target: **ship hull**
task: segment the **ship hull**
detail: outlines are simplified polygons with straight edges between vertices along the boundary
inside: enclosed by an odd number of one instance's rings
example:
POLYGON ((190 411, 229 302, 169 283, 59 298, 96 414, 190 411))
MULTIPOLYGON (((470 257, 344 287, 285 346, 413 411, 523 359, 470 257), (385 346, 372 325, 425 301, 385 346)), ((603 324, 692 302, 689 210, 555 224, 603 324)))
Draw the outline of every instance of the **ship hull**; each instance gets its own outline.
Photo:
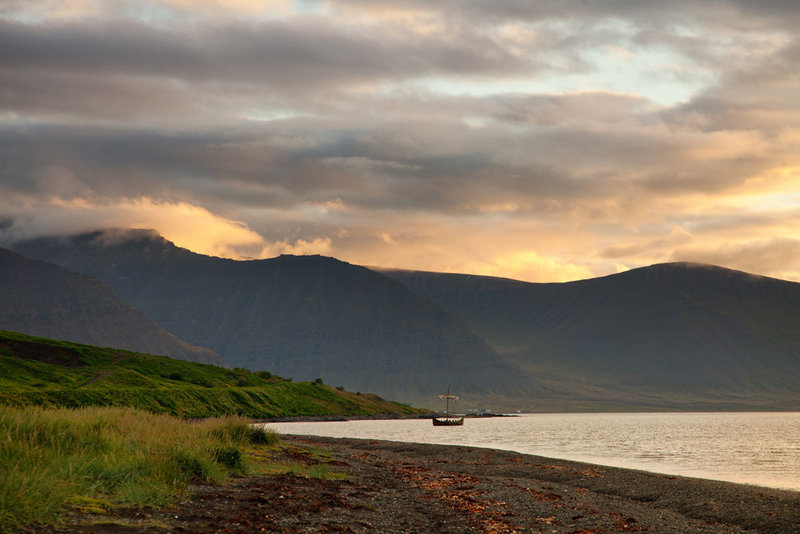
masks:
POLYGON ((460 426, 464 424, 464 417, 458 418, 440 418, 434 417, 432 420, 434 426, 460 426))

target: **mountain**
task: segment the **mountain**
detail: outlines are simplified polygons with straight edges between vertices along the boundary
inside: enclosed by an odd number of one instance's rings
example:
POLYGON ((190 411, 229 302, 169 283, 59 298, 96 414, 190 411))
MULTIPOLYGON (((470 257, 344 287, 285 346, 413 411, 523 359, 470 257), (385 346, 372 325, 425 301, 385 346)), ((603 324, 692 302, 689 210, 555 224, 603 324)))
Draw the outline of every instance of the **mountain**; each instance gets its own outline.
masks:
POLYGON ((125 303, 105 284, 88 276, 69 271, 59 266, 21 256, 9 250, 0 248, 0 329, 22 332, 32 335, 52 337, 78 342, 167 355, 177 358, 207 363, 223 364, 219 356, 209 349, 191 346, 165 330, 143 314, 125 303))
POLYGON ((539 284, 489 277, 405 271, 380 271, 455 313, 499 353, 548 385, 551 399, 572 399, 572 406, 585 409, 617 403, 659 407, 708 408, 719 407, 751 409, 755 407, 793 409, 800 407, 800 284, 702 264, 674 263, 651 266, 605 277, 567 283, 539 284))
POLYGON ((286 256, 265 260, 237 261, 200 255, 178 247, 151 231, 98 231, 64 239, 44 238, 15 245, 17 251, 104 280, 125 300, 186 341, 215 350, 232 365, 271 372, 301 380, 324 379, 326 383, 344 386, 351 390, 371 391, 388 398, 425 405, 438 404, 435 395, 448 386, 465 394, 496 391, 508 396, 534 385, 519 369, 502 359, 453 314, 395 281, 369 269, 322 256, 286 256))
POLYGON ((123 299, 186 341, 213 349, 234 365, 309 381, 321 376, 326 382, 425 406, 439 407, 434 395, 449 386, 461 393, 468 406, 547 411, 800 409, 800 284, 747 274, 714 266, 685 263, 660 264, 600 278, 564 283, 539 284, 481 276, 389 270, 376 271, 321 256, 283 256, 267 260, 236 261, 199 255, 180 248, 149 231, 105 231, 64 238, 44 238, 15 245, 17 251, 99 278, 110 285, 123 299))

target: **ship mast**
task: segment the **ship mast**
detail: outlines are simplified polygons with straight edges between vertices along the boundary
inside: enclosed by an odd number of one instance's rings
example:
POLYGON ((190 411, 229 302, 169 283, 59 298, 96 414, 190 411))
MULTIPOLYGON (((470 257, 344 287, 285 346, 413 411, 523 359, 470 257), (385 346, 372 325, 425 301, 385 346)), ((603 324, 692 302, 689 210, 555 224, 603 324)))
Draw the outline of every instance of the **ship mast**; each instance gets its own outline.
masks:
POLYGON ((448 387, 447 393, 438 395, 438 399, 439 398, 443 400, 446 400, 446 417, 449 417, 449 403, 452 398, 455 402, 456 401, 460 398, 458 397, 460 396, 450 393, 450 391, 448 387))

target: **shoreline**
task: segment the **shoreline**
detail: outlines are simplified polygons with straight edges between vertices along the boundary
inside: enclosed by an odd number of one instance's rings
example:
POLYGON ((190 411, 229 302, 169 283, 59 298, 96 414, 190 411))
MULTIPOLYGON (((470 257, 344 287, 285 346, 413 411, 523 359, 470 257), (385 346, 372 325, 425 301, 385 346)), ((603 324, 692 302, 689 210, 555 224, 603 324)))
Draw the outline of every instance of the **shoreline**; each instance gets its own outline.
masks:
MULTIPOLYGON (((347 426, 332 425, 316 428, 315 424, 303 425, 303 420, 293 421, 296 425, 275 421, 260 423, 281 434, 327 437, 396 441, 413 444, 450 445, 502 450, 557 459, 646 472, 654 474, 711 480, 771 489, 800 492, 800 479, 790 456, 792 450, 778 449, 774 458, 769 450, 739 450, 735 456, 720 456, 718 449, 709 447, 707 442, 697 443, 697 450, 693 450, 692 443, 677 450, 663 445, 660 440, 646 439, 635 443, 636 447, 617 446, 613 441, 563 445, 558 442, 564 436, 555 433, 558 439, 544 439, 542 443, 508 438, 495 427, 490 427, 491 433, 468 433, 443 434, 420 431, 419 422, 414 422, 413 427, 393 423, 388 419, 363 418, 385 424, 379 427, 347 426)), ((508 417, 520 417, 528 414, 494 414, 477 418, 508 417)), ((426 417, 401 417, 406 425, 413 424, 408 419, 430 420, 426 417)), ((343 418, 329 420, 333 422, 357 421, 361 418, 343 418)), ((727 443, 720 445, 728 454, 727 443)), ((575 440, 581 440, 576 433, 575 440)))
MULTIPOLYGON (((397 413, 366 415, 333 415, 311 416, 298 416, 271 418, 253 419, 253 424, 283 423, 300 422, 337 422, 350 421, 373 420, 377 421, 388 420, 430 419, 434 417, 443 415, 434 412, 419 414, 405 414, 397 413)), ((500 413, 484 414, 471 414, 451 414, 451 417, 463 417, 467 419, 486 418, 498 418, 519 417, 520 414, 504 414, 500 413)))
POLYGON ((117 534, 135 532, 278 532, 431 533, 513 533, 592 534, 620 532, 642 532, 676 534, 792 533, 800 526, 800 492, 647 472, 476 447, 282 434, 280 447, 263 451, 266 460, 303 468, 270 475, 238 476, 225 485, 197 485, 179 502, 159 510, 117 509, 103 517, 76 517, 66 529, 33 529, 38 532, 117 534), (326 475, 316 477, 315 470, 326 475))

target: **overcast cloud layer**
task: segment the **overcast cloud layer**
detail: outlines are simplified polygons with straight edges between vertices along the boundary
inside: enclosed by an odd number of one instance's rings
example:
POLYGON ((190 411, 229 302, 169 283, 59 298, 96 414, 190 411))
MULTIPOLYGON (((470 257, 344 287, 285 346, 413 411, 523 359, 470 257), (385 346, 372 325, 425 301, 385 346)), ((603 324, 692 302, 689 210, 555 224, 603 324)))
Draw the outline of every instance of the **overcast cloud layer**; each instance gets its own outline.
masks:
POLYGON ((84 0, 0 0, 0 233, 5 239, 124 226, 154 228, 180 245, 199 252, 236 257, 268 257, 283 253, 321 253, 364 265, 490 274, 534 281, 565 281, 666 261, 704 262, 800 281, 800 4, 792 1, 478 1, 410 1, 84 0))

